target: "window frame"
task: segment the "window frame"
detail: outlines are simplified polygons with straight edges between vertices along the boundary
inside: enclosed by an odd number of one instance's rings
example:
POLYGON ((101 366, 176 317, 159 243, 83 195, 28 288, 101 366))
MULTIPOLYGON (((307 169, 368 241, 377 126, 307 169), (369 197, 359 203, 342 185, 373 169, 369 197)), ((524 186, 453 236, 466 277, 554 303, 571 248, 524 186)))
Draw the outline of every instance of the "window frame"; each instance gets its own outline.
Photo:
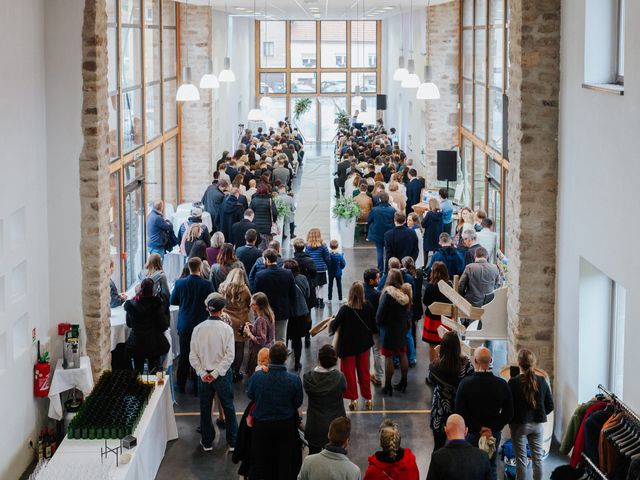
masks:
POLYGON ((625 15, 626 0, 616 0, 617 15, 616 36, 616 48, 615 71, 615 82, 617 85, 624 86, 624 68, 625 64, 624 60, 625 48, 625 38, 624 40, 626 26, 625 15))

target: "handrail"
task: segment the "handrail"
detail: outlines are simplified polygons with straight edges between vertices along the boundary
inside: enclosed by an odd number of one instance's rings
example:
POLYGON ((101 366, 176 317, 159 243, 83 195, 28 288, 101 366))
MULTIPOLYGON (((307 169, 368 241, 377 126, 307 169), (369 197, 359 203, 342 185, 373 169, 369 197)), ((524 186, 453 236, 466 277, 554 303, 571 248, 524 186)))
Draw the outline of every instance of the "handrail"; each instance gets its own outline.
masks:
POLYGON ((597 388, 602 391, 604 395, 617 404, 620 409, 624 410, 625 414, 630 417, 633 422, 637 424, 640 428, 640 417, 628 406, 618 397, 607 389, 600 383, 597 388))
POLYGON ((598 475, 601 479, 606 480, 608 480, 607 476, 602 472, 600 470, 585 453, 581 454, 583 460, 586 462, 588 468, 591 472, 592 473, 598 475))

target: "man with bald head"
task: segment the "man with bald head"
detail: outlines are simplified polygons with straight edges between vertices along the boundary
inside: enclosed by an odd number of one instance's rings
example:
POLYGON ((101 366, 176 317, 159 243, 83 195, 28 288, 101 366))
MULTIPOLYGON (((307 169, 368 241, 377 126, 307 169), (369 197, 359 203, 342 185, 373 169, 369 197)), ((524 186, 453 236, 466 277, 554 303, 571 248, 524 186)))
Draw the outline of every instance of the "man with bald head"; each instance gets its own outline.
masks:
POLYGON ((488 457, 486 453, 468 443, 465 439, 468 431, 463 418, 457 414, 451 414, 446 423, 445 430, 447 437, 447 442, 443 448, 433 452, 426 480, 489 480, 491 476, 491 469, 488 457))
POLYGON ((479 446, 480 437, 495 438, 494 448, 490 448, 491 480, 497 480, 496 466, 497 460, 497 452, 501 438, 501 431, 513 416, 513 400, 507 382, 491 372, 492 354, 487 347, 481 347, 475 350, 473 362, 475 370, 474 374, 464 379, 459 385, 456 396, 455 411, 465 419, 469 430, 466 439, 472 446, 479 446))

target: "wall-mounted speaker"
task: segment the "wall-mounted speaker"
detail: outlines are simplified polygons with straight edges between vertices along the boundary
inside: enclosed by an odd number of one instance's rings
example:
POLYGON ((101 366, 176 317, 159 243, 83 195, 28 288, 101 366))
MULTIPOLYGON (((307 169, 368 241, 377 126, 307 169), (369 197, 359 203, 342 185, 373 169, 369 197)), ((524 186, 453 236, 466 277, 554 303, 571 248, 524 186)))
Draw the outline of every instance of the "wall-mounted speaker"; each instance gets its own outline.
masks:
POLYGON ((451 181, 455 182, 457 179, 457 152, 452 150, 437 150, 437 181, 451 181))
POLYGON ((378 94, 376 97, 376 109, 382 111, 386 110, 387 108, 387 95, 385 94, 378 94))

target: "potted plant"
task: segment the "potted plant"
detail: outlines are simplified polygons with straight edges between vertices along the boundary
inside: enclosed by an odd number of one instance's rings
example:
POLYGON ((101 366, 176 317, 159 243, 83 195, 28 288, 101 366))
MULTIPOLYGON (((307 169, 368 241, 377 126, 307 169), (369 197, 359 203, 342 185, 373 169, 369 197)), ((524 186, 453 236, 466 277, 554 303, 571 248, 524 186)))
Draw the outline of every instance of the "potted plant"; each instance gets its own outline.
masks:
POLYGON ((341 234, 343 248, 353 248, 354 244, 355 231, 356 221, 360 214, 360 208, 353 198, 341 196, 336 202, 332 210, 333 217, 338 219, 338 223, 341 234))
POLYGON ((296 121, 300 119, 301 117, 311 109, 312 102, 311 98, 306 97, 299 99, 295 101, 293 112, 293 116, 296 121))
POLYGON ((335 122, 337 126, 337 130, 338 132, 342 129, 346 129, 349 127, 350 121, 349 115, 347 114, 346 110, 340 109, 338 109, 336 114, 335 121, 335 122))

